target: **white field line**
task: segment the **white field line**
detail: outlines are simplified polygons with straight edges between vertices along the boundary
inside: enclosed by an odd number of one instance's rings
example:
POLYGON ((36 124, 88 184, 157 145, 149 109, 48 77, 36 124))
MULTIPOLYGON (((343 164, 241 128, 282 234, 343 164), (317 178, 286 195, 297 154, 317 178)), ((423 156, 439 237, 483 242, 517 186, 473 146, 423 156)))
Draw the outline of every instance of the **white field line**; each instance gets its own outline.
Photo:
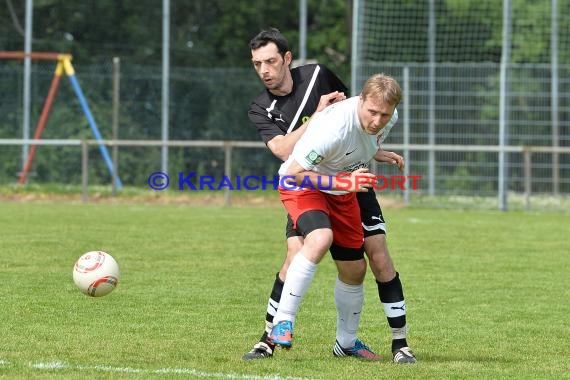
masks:
MULTIPOLYGON (((306 378, 292 377, 283 377, 277 374, 273 375, 249 375, 227 372, 207 372, 189 368, 162 368, 154 370, 150 369, 127 367, 116 367, 105 365, 76 365, 70 364, 60 361, 55 361, 51 362, 28 363, 28 367, 39 370, 68 370, 91 371, 114 372, 118 373, 149 374, 155 374, 159 375, 163 374, 190 375, 201 378, 233 379, 240 380, 311 380, 306 378)), ((0 367, 5 367, 16 364, 6 360, 0 359, 0 367)))

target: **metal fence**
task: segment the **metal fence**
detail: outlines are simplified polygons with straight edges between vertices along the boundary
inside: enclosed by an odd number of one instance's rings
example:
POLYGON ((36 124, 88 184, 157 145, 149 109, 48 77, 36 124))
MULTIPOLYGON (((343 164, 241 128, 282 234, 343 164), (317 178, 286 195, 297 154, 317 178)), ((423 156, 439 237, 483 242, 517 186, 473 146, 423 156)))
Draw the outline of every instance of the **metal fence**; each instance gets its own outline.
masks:
MULTIPOLYGON (((496 167, 488 170, 487 174, 476 177, 455 173, 441 174, 432 180, 444 191, 436 197, 428 194, 429 173, 418 157, 432 150, 437 155, 483 155, 487 158, 497 156, 501 151, 522 158, 521 176, 514 177, 511 184, 516 190, 510 192, 506 201, 513 209, 570 210, 570 197, 566 194, 554 195, 540 191, 541 178, 537 176, 536 156, 555 154, 570 157, 570 147, 558 148, 530 146, 513 146, 503 147, 484 145, 461 146, 457 145, 426 145, 405 143, 384 145, 384 149, 402 152, 407 163, 403 174, 388 165, 372 164, 372 171, 386 180, 394 176, 415 177, 414 187, 410 181, 393 186, 386 181, 377 183, 379 197, 398 198, 405 204, 447 207, 477 207, 496 208, 501 202, 497 199, 496 184, 498 180, 498 171, 496 167)), ((211 177, 211 181, 205 190, 221 190, 226 206, 232 205, 232 191, 236 189, 235 182, 247 177, 253 177, 254 184, 246 189, 259 191, 276 189, 277 183, 273 180, 275 172, 260 170, 258 164, 244 162, 244 157, 251 156, 252 151, 267 151, 262 142, 202 140, 198 141, 170 141, 166 144, 173 149, 216 149, 220 155, 204 156, 185 169, 171 168, 171 177, 175 180, 196 173, 191 179, 196 187, 182 183, 173 183, 174 190, 189 191, 204 191, 195 181, 201 176, 211 177), (219 164, 208 168, 207 162, 211 161, 213 156, 220 158, 219 164), (261 177, 268 178, 260 183, 261 177), (223 177, 229 182, 224 184, 223 177), (236 155, 238 151, 245 154, 236 155)), ((134 148, 156 149, 165 146, 164 142, 159 140, 127 140, 105 141, 72 139, 64 140, 42 140, 0 139, 0 146, 20 146, 27 144, 45 147, 76 147, 74 154, 77 158, 83 201, 88 203, 90 178, 95 183, 107 183, 114 188, 117 181, 92 167, 102 165, 100 156, 89 152, 93 147, 102 144, 116 150, 134 148)), ((129 185, 153 190, 149 177, 160 168, 160 161, 157 154, 154 166, 148 167, 138 181, 129 185)), ((122 166, 119 159, 115 164, 117 169, 122 166)), ((114 174, 121 177, 121 170, 115 170, 114 174)), ((568 185, 566 178, 563 184, 568 185)))
MULTIPOLYGON (((404 88, 405 100, 399 107, 401 119, 388 137, 386 148, 398 150, 407 147, 409 173, 421 175, 420 189, 409 196, 410 204, 438 203, 444 197, 449 205, 480 207, 476 200, 485 199, 484 207, 496 207, 499 194, 499 156, 504 152, 506 159, 506 191, 509 208, 526 208, 525 194, 532 194, 532 208, 566 209, 564 198, 570 196, 570 158, 566 150, 570 142, 570 65, 559 65, 558 130, 553 134, 550 90, 551 77, 548 65, 510 64, 507 142, 502 147, 499 140, 500 118, 500 65, 493 63, 437 63, 434 93, 430 89, 430 65, 426 63, 367 65, 368 72, 386 72, 396 77, 404 88)), ((172 74, 171 117, 171 139, 189 144, 172 148, 169 159, 170 169, 182 172, 189 170, 222 174, 224 151, 218 147, 192 146, 194 141, 256 141, 258 136, 245 115, 249 102, 262 88, 252 69, 174 69, 172 74)), ((157 140, 160 135, 160 77, 158 68, 123 67, 118 140, 157 140)), ((35 158, 32 181, 40 183, 81 184, 79 141, 71 146, 41 146, 35 158)), ((62 83, 42 139, 83 140, 92 138, 86 121, 69 87, 62 83)), ((77 73, 104 138, 111 137, 112 71, 110 65, 77 67, 77 73)), ((1 65, 0 138, 11 139, 20 137, 21 102, 15 94, 21 93, 21 68, 16 65, 1 65)), ((120 176, 126 186, 144 186, 150 168, 160 169, 160 147, 120 146, 120 176)), ((279 164, 266 149, 236 148, 232 153, 232 171, 268 175, 276 172, 279 164)), ((16 183, 21 166, 21 143, 0 146, 0 184, 16 183)), ((53 67, 34 65, 33 92, 34 114, 38 115, 49 84, 53 67)), ((92 183, 111 184, 102 160, 91 159, 89 170, 92 183)), ((380 167, 383 173, 399 174, 389 167, 380 167)), ((389 195, 405 196, 396 191, 389 195)))
MULTIPOLYGON (((499 65, 490 63, 482 64, 437 64, 435 87, 433 92, 429 90, 429 64, 380 64, 367 66, 368 72, 384 71, 393 75, 403 84, 406 100, 400 107, 407 116, 403 120, 403 127, 394 129, 389 138, 390 143, 403 143, 406 138, 411 144, 448 145, 456 146, 456 152, 428 150, 411 157, 427 172, 433 173, 427 186, 430 195, 470 192, 487 195, 498 190, 496 173, 499 168, 499 156, 489 152, 501 146, 500 117, 499 65), (480 150, 476 154, 469 148, 473 145, 495 147, 487 152, 480 150), (448 176, 455 177, 450 181, 435 181, 448 176), (457 177, 463 177, 462 181, 457 182, 457 177)), ((570 161, 568 155, 560 155, 558 147, 570 147, 570 65, 561 66, 558 101, 559 128, 553 131, 550 89, 551 85, 551 74, 549 65, 527 65, 510 65, 507 123, 505 147, 539 146, 549 148, 533 156, 532 188, 541 193, 556 195, 569 193, 570 161)), ((513 151, 506 156, 506 191, 520 192, 523 188, 524 156, 513 151)))
POLYGON ((508 191, 520 191, 525 157, 515 153, 508 153, 502 148, 509 146, 543 146, 552 148, 550 153, 534 154, 533 188, 555 195, 568 193, 567 179, 570 174, 568 156, 558 154, 556 148, 570 146, 570 40, 566 20, 570 14, 570 0, 539 0, 530 2, 506 0, 461 1, 385 2, 373 0, 358 0, 353 2, 353 22, 352 87, 355 92, 368 76, 376 72, 387 72, 406 84, 407 101, 403 106, 409 113, 410 140, 414 143, 434 145, 451 144, 465 147, 465 152, 447 153, 429 150, 418 158, 424 162, 429 175, 428 192, 432 196, 453 191, 458 192, 471 181, 482 181, 479 189, 483 194, 495 189, 504 200, 508 191), (500 146, 498 155, 480 152, 475 155, 467 149, 472 145, 500 146), (467 181, 444 183, 435 180, 450 173, 465 174, 467 181), (492 182, 496 168, 499 173, 498 182, 492 182))

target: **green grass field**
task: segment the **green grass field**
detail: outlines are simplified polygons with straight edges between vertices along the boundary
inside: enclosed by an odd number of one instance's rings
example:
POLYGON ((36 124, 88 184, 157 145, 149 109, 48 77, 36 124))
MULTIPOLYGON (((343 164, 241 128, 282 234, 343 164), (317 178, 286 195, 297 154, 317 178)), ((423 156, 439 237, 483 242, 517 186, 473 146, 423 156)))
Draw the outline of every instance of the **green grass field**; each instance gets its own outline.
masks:
POLYGON ((558 213, 538 213, 420 209, 385 209, 389 225, 389 245, 404 285, 408 308, 409 342, 420 360, 415 366, 398 366, 390 363, 388 328, 371 273, 367 274, 365 306, 359 336, 386 358, 382 363, 368 363, 349 358, 333 358, 331 352, 335 334, 335 310, 332 291, 335 278, 335 267, 329 257, 321 263, 315 279, 301 307, 296 326, 293 350, 279 351, 272 360, 244 362, 240 358, 258 338, 262 330, 267 299, 276 272, 284 257, 284 213, 277 201, 275 207, 218 207, 177 205, 46 203, 0 202, 0 329, 0 378, 45 379, 110 378, 321 379, 475 379, 550 379, 570 378, 570 237, 570 214, 558 213), (110 295, 94 300, 77 291, 70 276, 73 263, 82 253, 92 250, 107 250, 117 259, 122 270, 120 286, 110 295))

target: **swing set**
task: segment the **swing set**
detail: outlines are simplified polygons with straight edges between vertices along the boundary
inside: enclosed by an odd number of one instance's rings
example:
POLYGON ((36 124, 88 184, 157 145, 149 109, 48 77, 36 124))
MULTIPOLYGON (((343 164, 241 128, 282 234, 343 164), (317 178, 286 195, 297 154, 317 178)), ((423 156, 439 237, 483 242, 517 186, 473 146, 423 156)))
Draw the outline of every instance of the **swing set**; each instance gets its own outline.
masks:
MULTIPOLYGON (((96 123, 79 83, 76 77, 74 68, 71 63, 72 57, 70 54, 64 54, 49 52, 34 52, 27 54, 25 52, 11 51, 0 51, 0 59, 13 59, 22 60, 28 57, 32 60, 57 61, 57 63, 52 80, 36 129, 34 136, 34 140, 40 139, 48 119, 51 108, 58 89, 61 77, 64 73, 69 79, 75 94, 80 104, 94 136, 98 143, 99 148, 110 174, 112 178, 116 178, 115 184, 118 189, 122 188, 122 184, 120 178, 114 175, 114 166, 96 123)), ((35 155, 37 149, 37 145, 31 145, 27 158, 22 171, 19 177, 19 184, 24 185, 35 155)))

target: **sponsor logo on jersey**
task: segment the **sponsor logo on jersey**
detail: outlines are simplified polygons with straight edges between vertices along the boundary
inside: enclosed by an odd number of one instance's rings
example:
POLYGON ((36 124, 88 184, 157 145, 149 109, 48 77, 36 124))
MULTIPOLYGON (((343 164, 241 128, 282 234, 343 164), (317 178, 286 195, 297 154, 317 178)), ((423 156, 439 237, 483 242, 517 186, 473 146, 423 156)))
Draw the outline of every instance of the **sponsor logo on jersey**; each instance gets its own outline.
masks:
POLYGON ((357 169, 370 167, 368 163, 357 162, 350 165, 346 166, 341 170, 344 172, 348 172, 350 173, 357 170, 357 169))

